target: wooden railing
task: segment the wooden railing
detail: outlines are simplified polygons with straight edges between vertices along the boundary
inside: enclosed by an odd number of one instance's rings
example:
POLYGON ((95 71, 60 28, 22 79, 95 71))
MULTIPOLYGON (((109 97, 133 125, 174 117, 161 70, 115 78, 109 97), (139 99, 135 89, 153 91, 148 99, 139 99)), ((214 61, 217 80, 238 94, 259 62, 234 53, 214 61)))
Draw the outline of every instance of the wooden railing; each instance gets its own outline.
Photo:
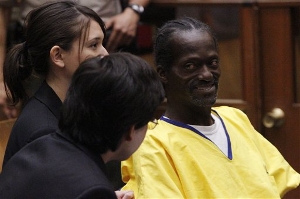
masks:
POLYGON ((10 133, 11 133, 12 126, 13 126, 16 120, 17 119, 7 119, 9 120, 4 120, 0 121, 0 173, 2 170, 2 164, 6 147, 10 133))

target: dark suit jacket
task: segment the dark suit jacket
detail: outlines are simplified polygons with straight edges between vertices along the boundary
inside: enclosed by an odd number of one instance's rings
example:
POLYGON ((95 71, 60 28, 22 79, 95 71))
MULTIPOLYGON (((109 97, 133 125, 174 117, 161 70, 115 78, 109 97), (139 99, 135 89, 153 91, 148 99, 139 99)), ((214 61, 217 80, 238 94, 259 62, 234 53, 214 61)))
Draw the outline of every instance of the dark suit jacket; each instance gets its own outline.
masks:
POLYGON ((105 165, 100 155, 75 142, 67 135, 57 132, 39 138, 28 144, 12 157, 3 169, 0 175, 0 199, 28 198, 33 199, 49 198, 53 199, 84 198, 105 198, 112 199, 116 198, 113 188, 104 174, 105 170, 105 165))
POLYGON ((41 86, 32 98, 28 102, 24 107, 22 111, 14 125, 9 139, 4 158, 3 167, 9 159, 17 152, 29 142, 37 138, 55 131, 58 127, 58 119, 60 114, 60 110, 62 103, 59 98, 49 85, 44 81, 41 86))
MULTIPOLYGON (((56 94, 49 85, 44 81, 35 94, 28 102, 24 107, 22 111, 14 125, 9 139, 4 158, 3 163, 4 168, 9 159, 23 147, 28 143, 44 135, 46 135, 58 129, 58 121, 60 114, 60 109, 62 106, 62 102, 56 94)), ((124 184, 121 179, 120 170, 120 161, 114 161, 107 164, 108 171, 110 180, 113 184, 116 190, 117 189, 121 188, 124 184)))

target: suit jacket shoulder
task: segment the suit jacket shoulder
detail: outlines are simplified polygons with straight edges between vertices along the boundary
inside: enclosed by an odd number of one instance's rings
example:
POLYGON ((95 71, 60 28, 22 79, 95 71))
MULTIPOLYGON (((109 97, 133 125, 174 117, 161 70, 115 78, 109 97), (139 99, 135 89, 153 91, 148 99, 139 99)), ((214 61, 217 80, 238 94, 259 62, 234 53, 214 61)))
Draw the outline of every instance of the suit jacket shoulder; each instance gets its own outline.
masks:
POLYGON ((56 94, 48 84, 44 82, 39 89, 35 94, 28 102, 24 107, 13 127, 7 146, 4 159, 3 165, 18 151, 28 143, 35 139, 53 132, 58 128, 58 121, 60 110, 62 103, 56 94))
POLYGON ((53 133, 37 139, 23 147, 18 153, 14 155, 4 168, 0 176, 0 198, 88 198, 92 196, 96 196, 99 198, 116 198, 113 188, 106 176, 105 165, 100 155, 90 150, 83 146, 76 143, 70 138, 59 133, 53 133))

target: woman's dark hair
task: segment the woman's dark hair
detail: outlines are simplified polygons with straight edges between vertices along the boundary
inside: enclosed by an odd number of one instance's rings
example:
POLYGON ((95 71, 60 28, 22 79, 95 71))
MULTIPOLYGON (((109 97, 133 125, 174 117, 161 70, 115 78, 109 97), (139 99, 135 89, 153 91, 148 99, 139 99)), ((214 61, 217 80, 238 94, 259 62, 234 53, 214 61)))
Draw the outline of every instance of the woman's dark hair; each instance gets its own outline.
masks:
POLYGON ((24 26, 25 42, 14 46, 8 53, 5 61, 3 70, 5 87, 7 95, 14 105, 28 97, 24 88, 24 84, 33 73, 43 77, 48 73, 49 67, 49 54, 51 48, 56 45, 67 51, 71 49, 72 42, 79 38, 79 39, 86 36, 91 20, 95 20, 100 26, 105 36, 105 25, 101 18, 91 9, 77 4, 72 1, 60 1, 56 2, 49 2, 32 10, 26 17, 24 26))
POLYGON ((214 39, 216 48, 218 48, 218 44, 217 39, 214 32, 212 30, 208 25, 198 20, 189 17, 185 17, 181 19, 171 20, 167 22, 157 31, 154 43, 154 52, 156 65, 161 67, 166 70, 170 69, 174 59, 172 51, 175 50, 171 47, 173 40, 173 36, 177 34, 181 34, 180 32, 184 31, 199 30, 204 32, 208 32, 213 38, 214 39))
POLYGON ((104 153, 108 150, 116 150, 124 134, 128 133, 133 125, 138 129, 146 125, 153 117, 155 111, 164 98, 164 92, 162 84, 155 70, 143 59, 128 53, 115 53, 101 58, 91 58, 81 63, 79 67, 74 74, 65 100, 63 106, 61 117, 59 121, 59 127, 63 133, 69 134, 74 140, 100 153, 104 153))

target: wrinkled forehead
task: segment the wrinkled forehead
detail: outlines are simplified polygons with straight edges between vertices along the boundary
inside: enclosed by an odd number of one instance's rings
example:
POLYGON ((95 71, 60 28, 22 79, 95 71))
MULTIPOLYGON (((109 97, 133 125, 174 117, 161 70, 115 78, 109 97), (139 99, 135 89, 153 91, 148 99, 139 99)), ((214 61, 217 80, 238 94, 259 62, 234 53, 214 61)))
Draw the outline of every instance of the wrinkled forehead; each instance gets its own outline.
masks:
POLYGON ((195 42, 200 43, 206 43, 210 42, 214 44, 215 46, 215 42, 211 33, 205 30, 197 29, 193 29, 189 30, 178 30, 173 33, 172 38, 172 42, 177 45, 180 44, 185 44, 187 45, 195 43, 195 42))
POLYGON ((172 50, 172 54, 177 57, 178 53, 188 52, 199 51, 200 49, 205 50, 214 51, 218 51, 213 37, 209 32, 201 30, 194 29, 192 30, 178 31, 174 33, 171 40, 170 41, 170 46, 172 50))

